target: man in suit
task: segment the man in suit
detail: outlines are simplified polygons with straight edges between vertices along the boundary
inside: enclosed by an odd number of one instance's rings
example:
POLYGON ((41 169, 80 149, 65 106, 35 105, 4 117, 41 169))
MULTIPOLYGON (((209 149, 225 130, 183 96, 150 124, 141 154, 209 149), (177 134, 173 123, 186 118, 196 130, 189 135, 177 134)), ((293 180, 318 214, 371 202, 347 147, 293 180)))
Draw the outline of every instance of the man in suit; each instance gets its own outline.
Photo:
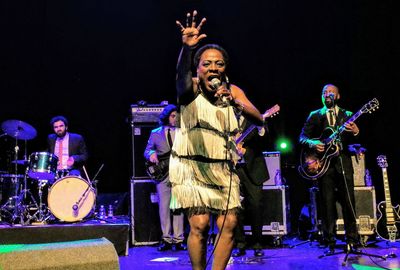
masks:
POLYGON ((335 228, 337 216, 336 203, 336 199, 340 202, 342 207, 346 238, 346 251, 355 249, 358 242, 358 235, 356 222, 355 209, 353 170, 350 151, 348 149, 348 145, 352 143, 358 137, 359 131, 357 125, 353 122, 346 123, 353 113, 338 106, 337 102, 340 100, 339 88, 332 84, 326 84, 322 90, 322 99, 323 107, 310 113, 303 127, 299 137, 299 141, 303 146, 305 150, 314 154, 306 155, 311 158, 305 164, 309 164, 311 170, 318 169, 319 164, 318 159, 314 158, 316 153, 322 153, 327 150, 324 144, 321 140, 327 129, 337 130, 340 126, 344 125, 345 129, 338 139, 337 144, 339 148, 339 155, 331 158, 329 166, 327 170, 318 180, 318 184, 321 200, 320 207, 322 214, 322 227, 325 240, 328 246, 326 253, 330 254, 334 253, 335 241, 335 228))
POLYGON ((87 149, 84 138, 80 134, 72 133, 68 132, 68 120, 63 116, 56 116, 51 119, 50 123, 53 129, 54 133, 49 135, 47 140, 48 150, 47 152, 55 154, 58 158, 57 171, 68 172, 65 174, 81 176, 82 170, 84 164, 88 158, 88 154, 87 149))
POLYGON ((174 137, 176 123, 177 107, 171 104, 164 108, 163 112, 160 114, 159 121, 160 126, 157 128, 152 130, 147 144, 145 150, 144 155, 147 160, 156 165, 163 161, 166 165, 165 176, 157 182, 157 191, 159 198, 159 214, 162 233, 162 240, 158 250, 163 251, 171 249, 178 250, 186 250, 186 248, 183 244, 184 236, 184 216, 182 212, 178 213, 172 213, 172 219, 169 204, 170 206, 171 194, 171 185, 169 181, 168 170, 169 157, 174 137))
MULTIPOLYGON (((241 193, 244 198, 243 204, 245 208, 241 210, 235 232, 235 240, 236 248, 232 255, 234 257, 242 256, 246 254, 246 240, 243 225, 245 211, 248 213, 249 221, 252 233, 252 246, 254 250, 254 256, 259 257, 265 256, 261 246, 262 231, 262 216, 263 182, 270 178, 263 154, 262 145, 266 146, 266 143, 264 139, 265 128, 255 128, 244 140, 243 142, 238 144, 239 153, 242 153, 242 162, 237 165, 237 171, 240 181, 240 187, 241 193)), ((243 131, 245 131, 253 124, 242 116, 241 119, 243 121, 241 125, 243 131)))

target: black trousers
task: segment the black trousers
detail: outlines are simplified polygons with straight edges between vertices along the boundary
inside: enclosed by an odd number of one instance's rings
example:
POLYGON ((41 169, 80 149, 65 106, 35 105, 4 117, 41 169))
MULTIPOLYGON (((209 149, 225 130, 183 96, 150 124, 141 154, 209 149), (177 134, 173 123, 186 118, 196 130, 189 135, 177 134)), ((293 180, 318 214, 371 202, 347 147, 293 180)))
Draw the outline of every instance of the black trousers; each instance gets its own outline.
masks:
POLYGON ((330 166, 326 173, 318 180, 318 184, 320 193, 321 204, 320 206, 322 218, 322 226, 324 237, 328 244, 334 244, 336 231, 335 231, 337 215, 336 200, 340 203, 342 208, 346 240, 347 242, 356 243, 358 242, 358 234, 356 222, 355 209, 354 184, 352 173, 343 173, 341 159, 338 157, 332 161, 330 166))
POLYGON ((235 241, 237 247, 242 248, 246 246, 245 234, 243 226, 244 226, 244 219, 245 215, 250 218, 246 221, 251 224, 252 238, 252 243, 254 246, 254 248, 262 248, 260 243, 262 236, 262 212, 263 186, 254 184, 251 180, 246 172, 244 167, 240 167, 236 170, 240 179, 240 187, 241 193, 244 198, 242 205, 245 207, 239 212, 238 224, 235 230, 235 241))

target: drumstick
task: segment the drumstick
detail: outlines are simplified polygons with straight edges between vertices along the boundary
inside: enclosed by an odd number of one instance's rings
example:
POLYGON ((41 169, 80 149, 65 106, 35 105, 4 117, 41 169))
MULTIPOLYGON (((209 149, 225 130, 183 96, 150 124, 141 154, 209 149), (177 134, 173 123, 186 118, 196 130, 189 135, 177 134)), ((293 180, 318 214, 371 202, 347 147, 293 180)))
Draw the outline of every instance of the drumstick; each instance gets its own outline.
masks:
POLYGON ((83 169, 85 174, 87 178, 87 180, 91 181, 86 170, 85 166, 83 164, 83 169))
POLYGON ((103 163, 95 175, 93 179, 94 182, 97 183, 97 180, 96 179, 98 175, 104 166, 104 163, 103 163))

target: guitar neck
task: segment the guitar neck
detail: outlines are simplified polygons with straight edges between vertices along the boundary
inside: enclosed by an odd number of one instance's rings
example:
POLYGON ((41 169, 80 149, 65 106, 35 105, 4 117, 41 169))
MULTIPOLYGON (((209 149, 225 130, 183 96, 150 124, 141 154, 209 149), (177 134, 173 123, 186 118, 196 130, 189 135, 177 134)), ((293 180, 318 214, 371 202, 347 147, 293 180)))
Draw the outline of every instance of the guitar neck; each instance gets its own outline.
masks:
POLYGON ((238 144, 242 142, 256 127, 256 125, 252 124, 240 137, 236 140, 236 144, 238 144))
MULTIPOLYGON (((389 185, 387 172, 387 168, 382 168, 383 179, 384 189, 385 198, 386 206, 386 210, 388 218, 389 220, 389 217, 393 217, 393 207, 392 207, 390 191, 389 185)), ((394 220, 393 221, 394 223, 394 220)))
POLYGON ((351 122, 353 122, 357 119, 362 115, 362 111, 361 110, 351 116, 343 125, 342 124, 338 130, 339 134, 343 132, 345 129, 345 127, 346 123, 351 122))

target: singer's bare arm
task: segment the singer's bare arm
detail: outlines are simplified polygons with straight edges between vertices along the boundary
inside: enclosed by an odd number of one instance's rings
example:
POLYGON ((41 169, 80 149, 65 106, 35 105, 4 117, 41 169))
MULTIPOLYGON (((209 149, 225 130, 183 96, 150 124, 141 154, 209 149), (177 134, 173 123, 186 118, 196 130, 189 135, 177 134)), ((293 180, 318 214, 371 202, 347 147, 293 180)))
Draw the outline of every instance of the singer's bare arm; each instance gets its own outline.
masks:
POLYGON ((182 42, 183 46, 178 59, 177 68, 176 82, 178 98, 178 104, 184 104, 190 102, 194 98, 194 94, 196 89, 193 86, 193 77, 191 69, 192 65, 193 51, 196 48, 200 41, 206 37, 206 34, 200 34, 201 27, 207 21, 204 17, 197 26, 196 21, 197 11, 195 10, 192 15, 189 13, 187 13, 186 18, 186 27, 184 27, 180 21, 176 21, 177 26, 179 27, 182 35, 182 42))
POLYGON ((230 88, 231 92, 231 98, 236 105, 242 107, 243 113, 250 117, 252 119, 248 119, 250 120, 255 124, 260 126, 263 125, 263 118, 260 112, 251 102, 247 97, 242 89, 235 85, 231 84, 230 88))

